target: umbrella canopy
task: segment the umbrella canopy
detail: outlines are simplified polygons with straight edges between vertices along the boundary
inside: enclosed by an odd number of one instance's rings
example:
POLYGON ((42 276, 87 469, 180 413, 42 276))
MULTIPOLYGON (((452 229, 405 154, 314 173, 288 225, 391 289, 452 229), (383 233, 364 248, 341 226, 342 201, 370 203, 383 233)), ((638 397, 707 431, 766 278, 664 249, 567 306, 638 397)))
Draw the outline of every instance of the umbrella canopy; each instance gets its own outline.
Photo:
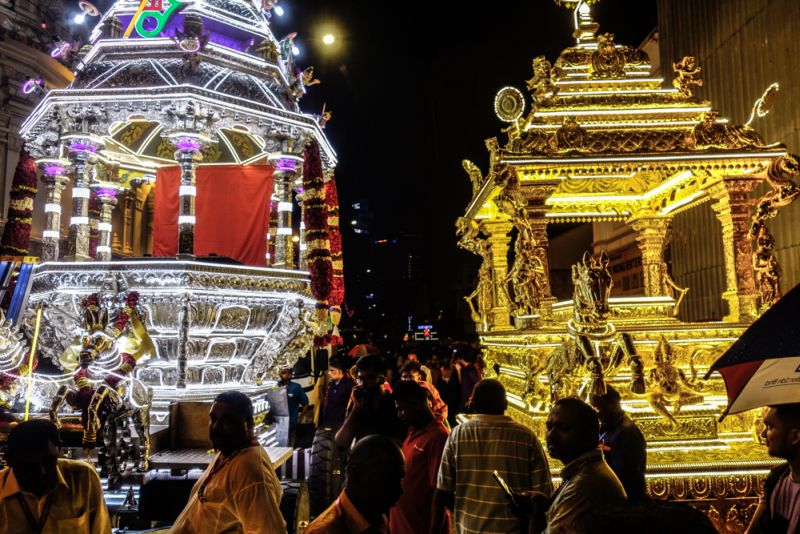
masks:
POLYGON ((760 407, 782 404, 800 403, 800 285, 798 285, 771 307, 745 331, 742 335, 709 369, 706 378, 714 371, 718 371, 724 379, 728 398, 728 413, 733 414, 760 407))
POLYGON ((372 345, 368 344, 358 344, 351 349, 347 354, 349 356, 354 358, 358 358, 370 354, 380 354, 380 349, 372 345))

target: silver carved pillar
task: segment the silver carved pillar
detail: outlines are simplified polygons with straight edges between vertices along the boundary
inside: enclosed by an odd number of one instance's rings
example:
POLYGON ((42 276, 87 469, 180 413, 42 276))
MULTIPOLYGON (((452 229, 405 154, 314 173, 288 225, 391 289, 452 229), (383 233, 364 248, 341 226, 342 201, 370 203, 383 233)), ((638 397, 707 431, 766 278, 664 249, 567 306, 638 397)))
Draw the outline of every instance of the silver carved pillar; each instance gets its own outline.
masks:
POLYGON ((175 158, 181 168, 181 178, 179 192, 179 209, 178 224, 179 228, 178 247, 178 257, 190 259, 195 257, 194 244, 194 239, 196 220, 195 204, 196 200, 196 167, 202 160, 201 150, 208 140, 203 134, 182 132, 168 136, 176 147, 175 158))
POLYGON ((62 193, 69 180, 67 176, 69 172, 69 161, 62 159, 41 159, 36 162, 42 172, 41 179, 47 190, 45 209, 45 226, 43 232, 42 261, 55 261, 59 259, 59 249, 62 207, 61 203, 62 193))
POLYGON ((293 183, 298 169, 303 161, 302 157, 285 153, 277 153, 268 158, 275 168, 273 176, 275 195, 278 200, 277 205, 278 225, 275 237, 274 257, 271 264, 276 267, 295 268, 292 239, 293 183))
POLYGON ((113 230, 112 223, 112 217, 113 211, 117 203, 116 195, 117 193, 116 188, 104 185, 97 188, 97 197, 101 205, 100 220, 98 224, 99 238, 98 245, 96 249, 96 259, 99 261, 107 261, 111 260, 112 251, 111 244, 113 230))
POLYGON ((90 260, 89 251, 90 227, 88 210, 93 169, 97 161, 96 151, 103 148, 103 143, 100 138, 91 134, 69 134, 62 137, 70 161, 73 174, 72 207, 68 244, 68 258, 78 261, 90 260))

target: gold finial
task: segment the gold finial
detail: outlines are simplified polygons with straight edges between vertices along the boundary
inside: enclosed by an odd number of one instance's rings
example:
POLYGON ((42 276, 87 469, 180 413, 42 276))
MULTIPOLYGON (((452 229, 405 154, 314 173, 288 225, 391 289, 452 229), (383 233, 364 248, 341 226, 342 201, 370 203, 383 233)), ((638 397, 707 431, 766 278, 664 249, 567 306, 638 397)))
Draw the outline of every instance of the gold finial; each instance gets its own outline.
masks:
POLYGON ((578 5, 582 3, 590 6, 596 4, 601 0, 554 0, 557 5, 563 7, 574 10, 578 5))
POLYGON ((572 10, 575 30, 573 35, 576 39, 578 45, 586 43, 594 42, 594 35, 600 27, 592 19, 590 7, 601 0, 554 0, 557 5, 572 10))

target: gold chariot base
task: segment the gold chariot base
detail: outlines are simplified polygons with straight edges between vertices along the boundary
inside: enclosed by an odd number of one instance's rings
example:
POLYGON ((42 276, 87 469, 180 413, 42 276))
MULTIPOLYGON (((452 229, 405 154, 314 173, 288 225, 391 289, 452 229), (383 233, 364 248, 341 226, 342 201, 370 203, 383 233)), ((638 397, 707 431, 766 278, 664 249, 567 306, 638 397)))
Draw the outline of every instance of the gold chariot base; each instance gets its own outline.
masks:
MULTIPOLYGON (((721 532, 744 532, 755 509, 764 477, 780 461, 769 457, 759 437, 761 413, 753 411, 727 417, 719 424, 719 418, 728 403, 723 382, 716 372, 707 380, 701 379, 709 367, 746 329, 747 324, 722 322, 683 323, 670 316, 672 310, 643 306, 644 299, 627 299, 632 303, 614 303, 609 320, 619 332, 631 334, 636 351, 644 361, 647 392, 638 396, 629 391, 630 371, 624 363, 608 380, 622 395, 623 407, 643 432, 647 441, 647 493, 654 499, 684 501, 705 512, 721 532), (689 380, 696 374, 695 385, 703 399, 682 407, 679 414, 669 407, 676 423, 657 413, 651 404, 651 395, 662 391, 649 374, 655 366, 655 350, 662 336, 668 341, 675 355, 675 364, 689 380), (692 373, 690 359, 697 373, 692 373)), ((480 333, 488 373, 499 372, 498 378, 507 388, 511 417, 531 428, 543 442, 549 403, 548 355, 568 337, 566 321, 571 303, 558 303, 549 321, 538 317, 517 318, 515 329, 480 333)), ((559 482, 560 462, 550 459, 554 481, 559 482)), ((578 371, 571 376, 577 382, 588 380, 588 372, 578 371)))

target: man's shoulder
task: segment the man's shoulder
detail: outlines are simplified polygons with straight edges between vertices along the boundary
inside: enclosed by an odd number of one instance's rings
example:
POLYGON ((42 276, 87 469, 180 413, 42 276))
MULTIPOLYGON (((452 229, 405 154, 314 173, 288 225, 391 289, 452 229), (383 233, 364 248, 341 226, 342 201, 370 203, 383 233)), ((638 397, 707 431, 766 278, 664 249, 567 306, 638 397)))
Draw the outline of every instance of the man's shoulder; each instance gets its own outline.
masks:
POLYGON ((57 464, 59 469, 66 479, 67 475, 77 478, 80 477, 90 477, 88 478, 98 477, 96 468, 87 462, 82 460, 75 460, 63 458, 59 458, 57 464))
POLYGON ((341 514, 337 511, 335 503, 320 514, 313 522, 308 525, 304 531, 305 534, 347 534, 348 530, 341 514))

